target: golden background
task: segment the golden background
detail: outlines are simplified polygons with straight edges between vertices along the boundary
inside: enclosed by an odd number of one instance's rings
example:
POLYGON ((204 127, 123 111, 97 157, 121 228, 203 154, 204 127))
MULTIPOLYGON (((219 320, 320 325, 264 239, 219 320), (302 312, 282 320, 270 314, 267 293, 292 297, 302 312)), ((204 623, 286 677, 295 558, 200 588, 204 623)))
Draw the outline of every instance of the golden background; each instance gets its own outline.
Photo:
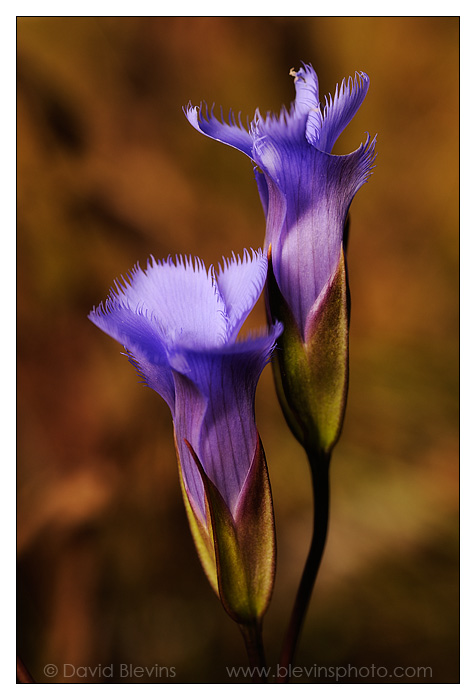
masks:
MULTIPOLYGON (((328 545, 296 659, 298 666, 386 667, 389 678, 354 677, 340 682, 458 682, 458 332, 458 274, 459 18, 53 18, 18 19, 18 648, 37 682, 145 682, 119 676, 120 665, 174 667, 176 676, 152 679, 159 683, 230 683, 225 666, 247 664, 241 637, 207 584, 194 549, 180 495, 169 410, 158 395, 142 387, 118 345, 87 321, 88 310, 105 298, 114 279, 151 255, 191 253, 211 264, 232 252, 263 244, 264 220, 249 160, 240 153, 197 134, 187 122, 181 107, 204 100, 251 117, 256 109, 277 111, 295 97, 289 69, 310 61, 319 75, 321 97, 359 69, 370 75, 370 89, 363 106, 336 145, 337 154, 353 151, 368 133, 378 135, 376 171, 352 203, 349 264, 352 299, 350 394, 343 435, 333 455, 331 518, 328 545), (63 677, 63 666, 114 666, 114 678, 63 677), (390 677, 395 667, 432 667, 432 678, 390 677), (42 670, 46 663, 57 664, 60 674, 49 680, 42 670)), ((257 417, 268 460, 275 504, 278 544, 277 582, 264 629, 269 663, 275 665, 310 538, 311 494, 306 459, 281 418, 268 366, 258 388, 257 417)), ((263 301, 251 315, 254 327, 265 324, 263 301)))

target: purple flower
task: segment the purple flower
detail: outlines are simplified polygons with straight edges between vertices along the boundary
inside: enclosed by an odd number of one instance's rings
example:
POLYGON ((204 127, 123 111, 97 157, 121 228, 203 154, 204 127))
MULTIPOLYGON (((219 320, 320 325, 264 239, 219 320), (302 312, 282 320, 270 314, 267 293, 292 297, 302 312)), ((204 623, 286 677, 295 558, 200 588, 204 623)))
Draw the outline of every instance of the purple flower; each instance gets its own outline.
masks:
MULTIPOLYGON (((239 557, 244 558, 240 530, 246 520, 251 541, 254 527, 261 528, 262 513, 248 513, 251 486, 263 482, 260 493, 268 510, 271 502, 265 461, 255 422, 254 402, 257 383, 282 328, 276 323, 267 334, 237 339, 241 327, 263 289, 267 271, 267 262, 264 254, 244 251, 243 260, 235 256, 224 261, 218 270, 206 269, 202 261, 182 258, 157 262, 151 258, 145 272, 137 265, 126 280, 117 281, 106 302, 91 312, 88 318, 102 330, 124 345, 130 358, 147 385, 160 394, 167 403, 172 413, 183 494, 194 538, 207 575, 230 613, 236 618, 248 615, 256 600, 237 603, 228 599, 238 594, 225 591, 229 577, 252 576, 245 565, 224 562, 225 555, 220 554, 220 531, 238 542, 239 557), (241 574, 228 571, 229 567, 241 568, 241 574)), ((271 521, 274 548, 274 528, 271 511, 271 521)))
POLYGON ((369 138, 349 155, 335 155, 331 152, 338 137, 354 116, 365 98, 369 84, 368 76, 360 71, 336 88, 334 97, 326 96, 324 105, 320 105, 317 74, 309 64, 299 70, 290 72, 295 81, 296 99, 288 112, 284 107, 279 115, 267 114, 265 118, 257 110, 248 130, 230 114, 229 123, 219 120, 204 106, 187 108, 186 117, 196 129, 214 139, 230 145, 246 154, 255 163, 255 173, 261 199, 267 220, 265 246, 271 250, 272 269, 268 287, 274 290, 270 299, 271 315, 284 322, 283 349, 279 357, 284 395, 280 396, 289 421, 300 440, 310 440, 310 433, 320 432, 318 443, 327 451, 337 438, 343 415, 347 382, 347 340, 345 326, 349 320, 343 292, 334 295, 333 310, 326 309, 334 287, 347 286, 343 245, 344 229, 350 204, 357 191, 369 179, 375 156, 375 141, 369 138), (327 334, 324 348, 311 348, 319 328, 320 338, 327 334), (318 388, 317 364, 320 372, 326 371, 325 387, 318 388), (310 394, 311 387, 315 397, 306 399, 308 406, 303 406, 303 392, 310 394), (299 342, 305 356, 297 361, 296 348, 299 342), (339 368, 332 368, 330 358, 338 356, 339 368), (338 327, 333 329, 328 325, 336 321, 339 314, 338 327), (326 332, 322 327, 323 318, 327 313, 326 332), (341 376, 330 379, 335 370, 341 376), (337 352, 332 342, 339 344, 337 352))
POLYGON ((368 76, 363 71, 336 87, 334 98, 326 97, 324 108, 320 106, 317 75, 309 64, 296 72, 290 71, 295 80, 296 99, 289 112, 284 107, 279 116, 269 114, 263 118, 258 109, 248 131, 230 114, 230 125, 219 120, 204 107, 187 107, 187 118, 194 127, 210 137, 234 147, 248 155, 257 164, 256 176, 267 220, 266 247, 271 244, 275 277, 282 294, 288 303, 304 338, 309 313, 336 269, 339 261, 345 221, 350 204, 357 191, 369 177, 374 158, 375 141, 369 139, 351 154, 342 156, 330 155, 338 137, 356 113, 365 98, 369 84, 368 76))

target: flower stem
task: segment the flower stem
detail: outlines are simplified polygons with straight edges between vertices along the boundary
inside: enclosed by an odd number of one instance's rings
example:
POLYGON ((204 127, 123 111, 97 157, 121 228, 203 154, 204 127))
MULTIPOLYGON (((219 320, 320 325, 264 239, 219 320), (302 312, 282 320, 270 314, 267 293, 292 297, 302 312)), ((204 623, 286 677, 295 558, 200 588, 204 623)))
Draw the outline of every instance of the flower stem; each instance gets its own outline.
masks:
POLYGON ((239 625, 241 631, 243 636, 248 657, 253 682, 258 683, 267 683, 266 672, 266 662, 262 636, 262 623, 257 621, 255 624, 245 625, 239 625))
POLYGON ((288 682, 297 645, 311 597, 324 550, 327 536, 329 513, 329 474, 330 454, 311 450, 306 450, 311 470, 314 506, 313 533, 310 548, 296 597, 280 658, 280 666, 288 670, 284 677, 280 676, 279 682, 283 683, 288 682))

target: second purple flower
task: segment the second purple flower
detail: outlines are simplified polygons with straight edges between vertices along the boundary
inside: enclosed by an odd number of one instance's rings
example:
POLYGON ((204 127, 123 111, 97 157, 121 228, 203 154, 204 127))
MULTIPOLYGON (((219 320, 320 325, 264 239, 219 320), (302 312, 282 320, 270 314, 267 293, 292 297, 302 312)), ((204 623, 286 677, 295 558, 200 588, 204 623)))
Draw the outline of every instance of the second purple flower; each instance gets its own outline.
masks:
POLYGON ((242 625, 261 618, 268 604, 274 579, 274 521, 265 459, 255 422, 254 403, 257 382, 282 329, 280 324, 274 325, 268 333, 239 341, 236 336, 263 289, 268 269, 264 254, 244 252, 243 260, 234 256, 217 270, 207 270, 201 260, 150 261, 145 272, 137 266, 126 281, 118 282, 106 302, 92 311, 89 317, 98 327, 124 345, 130 358, 147 385, 159 393, 167 403, 172 414, 183 495, 193 536, 205 572, 229 614, 242 625))
POLYGON ((304 65, 299 71, 290 70, 295 82, 296 98, 289 111, 284 108, 278 116, 268 113, 265 117, 257 110, 248 130, 231 115, 228 123, 218 119, 205 107, 188 107, 186 114, 189 121, 197 130, 246 154, 255 164, 255 174, 267 221, 265 247, 270 250, 272 263, 268 283, 270 323, 275 317, 284 323, 276 382, 282 406, 294 434, 307 448, 329 453, 337 440, 341 429, 347 393, 348 329, 347 277, 345 266, 344 233, 346 219, 353 196, 369 178, 375 157, 375 141, 369 138, 349 155, 335 155, 331 152, 338 137, 354 116, 365 98, 369 84, 368 76, 361 71, 337 87, 333 97, 327 96, 324 104, 320 104, 317 74, 310 65, 304 65))

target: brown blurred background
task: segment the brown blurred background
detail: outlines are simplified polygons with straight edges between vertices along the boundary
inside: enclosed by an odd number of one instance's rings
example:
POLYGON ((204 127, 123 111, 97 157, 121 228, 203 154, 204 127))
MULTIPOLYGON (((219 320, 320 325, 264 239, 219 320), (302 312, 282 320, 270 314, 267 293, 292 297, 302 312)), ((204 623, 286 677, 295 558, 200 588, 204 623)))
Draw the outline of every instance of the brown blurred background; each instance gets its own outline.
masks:
MULTIPOLYGON (((248 158, 193 131, 182 114, 182 106, 204 100, 252 116, 255 108, 276 111, 295 96, 289 69, 311 61, 319 76, 322 96, 356 70, 365 70, 372 80, 367 100, 335 148, 342 154, 356 148, 368 132, 379 135, 376 172, 353 202, 349 259, 352 301, 350 394, 344 432, 333 457, 331 523, 328 545, 296 661, 302 667, 324 666, 385 667, 433 667, 433 678, 373 679, 382 682, 458 682, 458 225, 459 27, 458 18, 264 18, 19 18, 18 33, 18 647, 37 682, 134 682, 118 676, 120 665, 175 667, 175 677, 152 678, 156 683, 230 683, 225 667, 247 663, 240 635, 207 584, 193 546, 181 500, 168 407, 155 393, 141 386, 118 345, 86 320, 90 308, 105 298, 112 281, 151 254, 158 258, 177 253, 199 255, 209 264, 232 252, 262 245, 265 223, 248 158), (63 666, 114 666, 114 678, 63 677, 63 666), (42 670, 48 662, 58 665, 60 674, 49 680, 42 670)), ((269 662, 275 664, 309 542, 311 511, 310 483, 304 455, 283 422, 268 367, 258 389, 257 416, 269 464, 277 520, 278 570, 275 594, 264 623, 269 662)), ((262 301, 251 319, 256 327, 265 324, 262 301)), ((368 684, 372 677, 349 680, 368 684)))

